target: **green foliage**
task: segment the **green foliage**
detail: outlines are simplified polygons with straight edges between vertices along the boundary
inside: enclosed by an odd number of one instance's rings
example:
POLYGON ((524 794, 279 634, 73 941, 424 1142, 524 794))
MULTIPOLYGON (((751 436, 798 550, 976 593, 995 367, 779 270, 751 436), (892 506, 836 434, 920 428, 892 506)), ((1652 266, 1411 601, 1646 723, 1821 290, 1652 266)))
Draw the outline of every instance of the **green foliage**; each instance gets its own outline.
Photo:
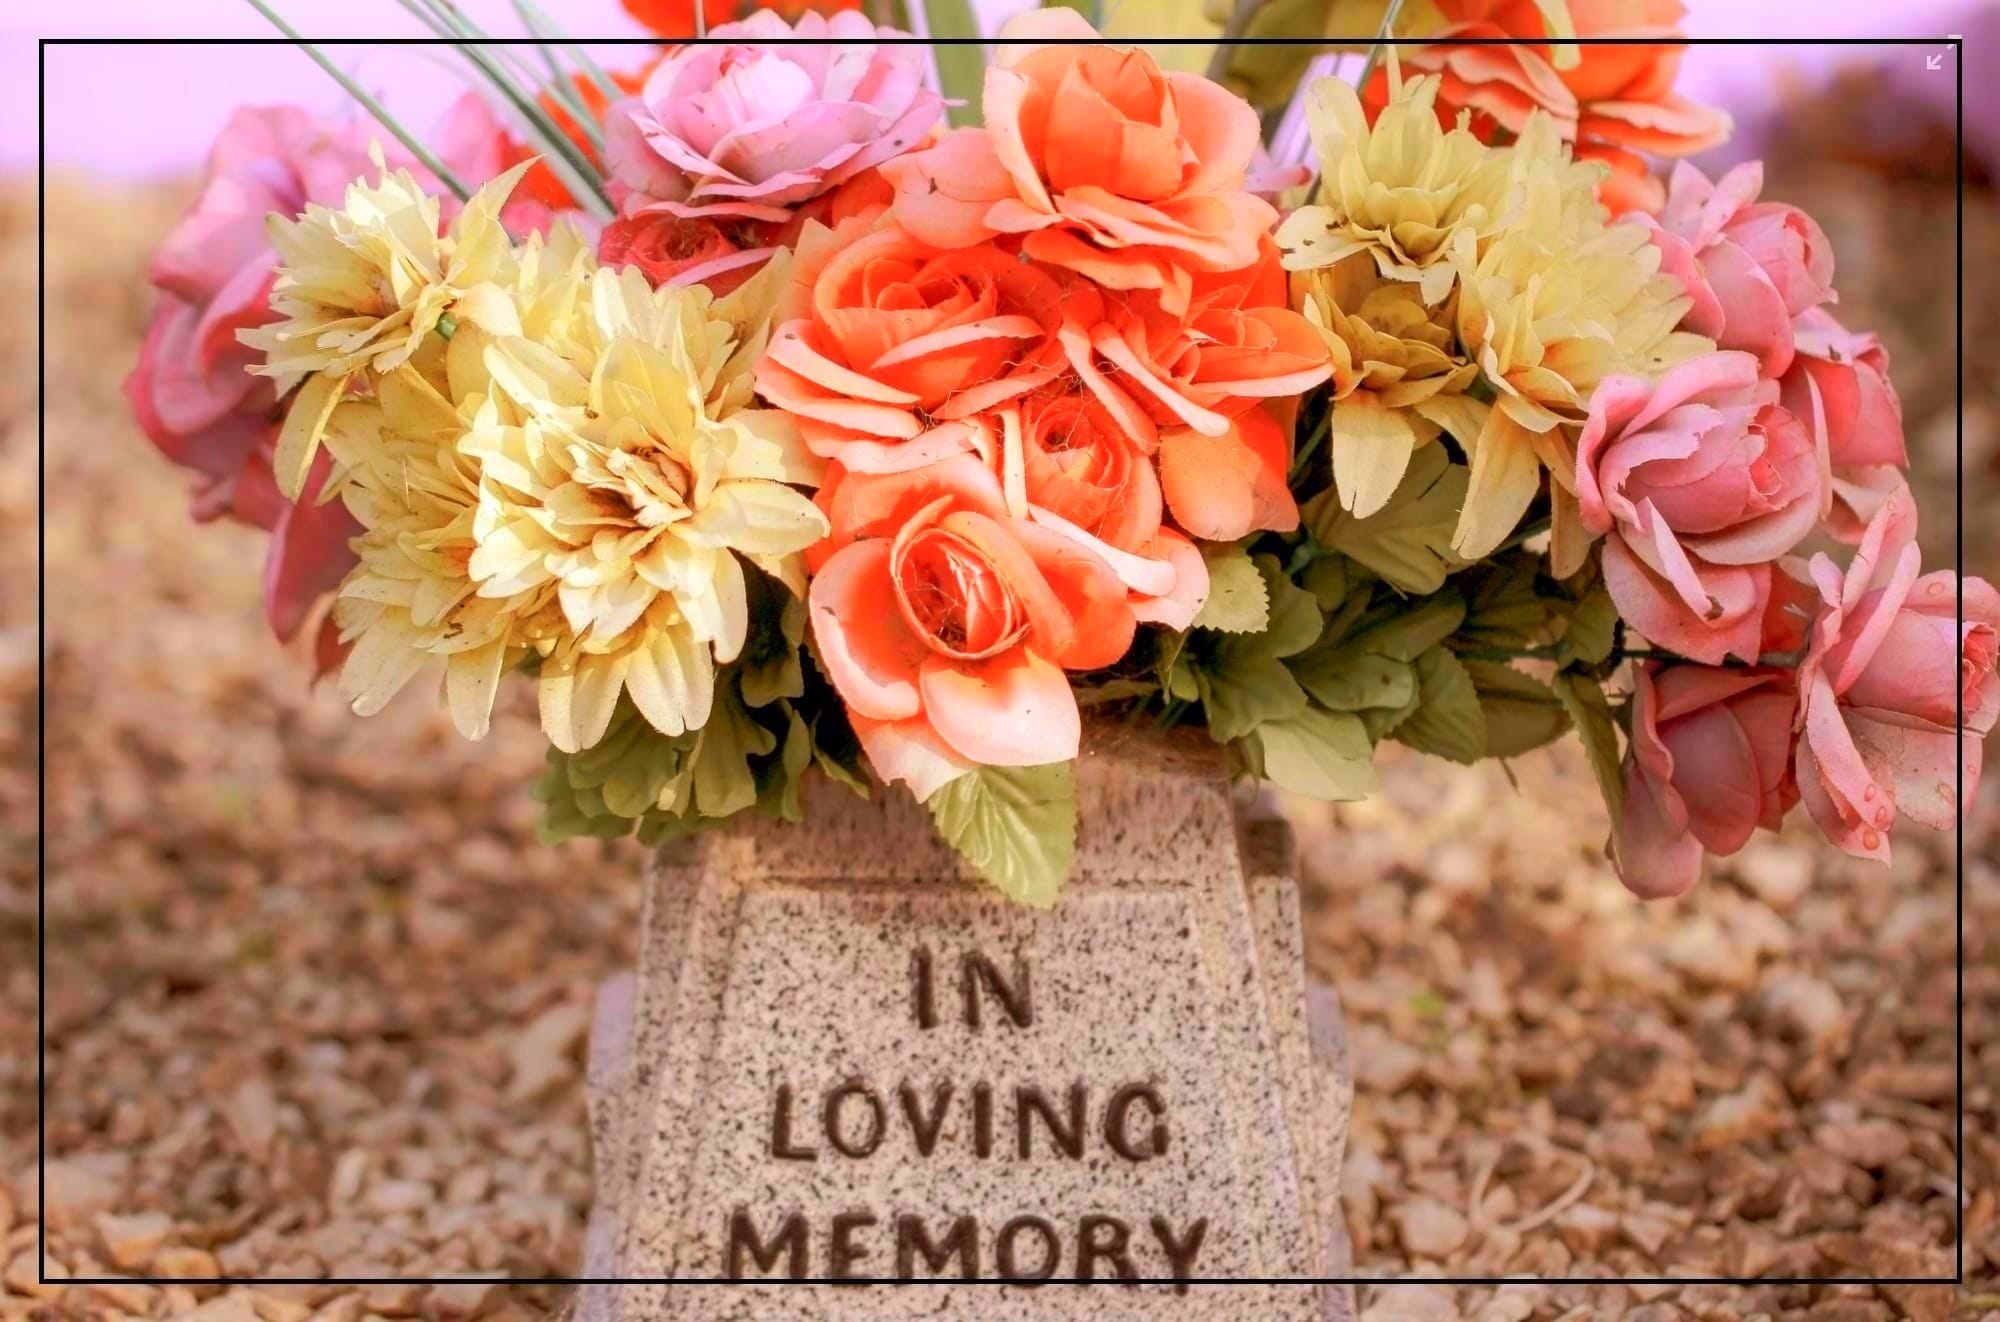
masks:
POLYGON ((749 628, 739 664, 743 702, 750 707, 763 707, 779 699, 800 699, 806 689, 800 652, 807 619, 805 603, 762 573, 752 570, 745 573, 749 628))
POLYGON ((1320 546, 1344 554, 1402 591, 1420 595, 1438 592, 1450 572, 1461 565, 1449 548, 1466 492, 1470 469, 1451 462, 1444 446, 1434 444, 1418 448, 1396 492, 1376 514, 1359 520, 1340 508, 1337 493, 1330 489, 1308 501, 1301 516, 1320 546))
POLYGON ((1268 604, 1268 627, 1261 633, 1231 635, 1198 630, 1185 638, 1165 673, 1164 687, 1176 697, 1184 694, 1183 667, 1192 677, 1195 694, 1200 698, 1211 738, 1224 743, 1240 739, 1265 722, 1289 718, 1306 709, 1306 695, 1283 661, 1312 645, 1322 626, 1322 616, 1313 595, 1291 583, 1274 556, 1258 555, 1253 562, 1263 582, 1268 604))
POLYGON ((1266 629, 1270 618, 1270 596, 1262 574, 1247 552, 1234 545, 1210 549, 1205 554, 1210 586, 1208 599, 1193 621, 1193 627, 1232 633, 1254 633, 1266 629))
POLYGON ((1254 773, 1291 792, 1325 801, 1353 801, 1380 790, 1380 783, 1372 761, 1373 741, 1361 719, 1348 713, 1327 711, 1308 706, 1291 717, 1263 723, 1244 742, 1244 759, 1254 773))
POLYGON ((982 767, 948 782, 926 801, 940 836, 961 853, 981 876, 1009 899, 1037 908, 1052 907, 1060 892, 1074 854, 1077 809, 1073 770, 1069 762, 1030 767, 982 767))
POLYGON ((1482 711, 1486 735, 1485 756, 1504 758, 1517 756, 1553 741, 1570 727, 1570 719, 1556 695, 1546 683, 1506 663, 1485 661, 1465 661, 1463 665, 1474 686, 1482 711))
POLYGON ((1395 729, 1394 738, 1412 748, 1460 763, 1472 763, 1486 754, 1488 743, 1487 721, 1473 680, 1460 660, 1442 645, 1424 652, 1415 663, 1418 699, 1413 711, 1395 729))
POLYGON ((1624 782, 1617 727, 1601 685, 1594 678, 1574 672, 1562 672, 1552 682, 1555 694, 1578 731, 1609 814, 1614 857, 1622 853, 1621 825, 1624 796, 1624 782))

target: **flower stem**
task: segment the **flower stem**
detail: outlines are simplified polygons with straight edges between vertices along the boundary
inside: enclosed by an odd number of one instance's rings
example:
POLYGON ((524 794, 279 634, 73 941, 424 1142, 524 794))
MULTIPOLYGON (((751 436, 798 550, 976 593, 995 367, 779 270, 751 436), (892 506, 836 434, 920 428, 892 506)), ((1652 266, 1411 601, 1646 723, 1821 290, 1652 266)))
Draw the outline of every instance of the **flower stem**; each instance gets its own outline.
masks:
POLYGON ((1329 435, 1333 404, 1330 400, 1326 411, 1295 457, 1288 478, 1288 484, 1295 484, 1304 473, 1308 462, 1321 442, 1329 435))
POLYGON ((306 40, 263 0, 248 0, 249 4, 318 64, 374 119, 397 139, 427 169, 462 201, 471 199, 471 191, 431 150, 397 121, 387 110, 352 77, 339 67, 315 44, 306 40))
POLYGON ((1237 42, 1248 29, 1258 10, 1262 8, 1266 0, 1236 0, 1217 43, 1206 71, 1206 78, 1219 83, 1226 75, 1234 57, 1237 42))
POLYGON ((1380 29, 1367 55, 1355 85, 1357 92, 1365 88, 1384 52, 1386 39, 1392 36, 1394 23, 1402 6, 1402 0, 1389 0, 1380 29))

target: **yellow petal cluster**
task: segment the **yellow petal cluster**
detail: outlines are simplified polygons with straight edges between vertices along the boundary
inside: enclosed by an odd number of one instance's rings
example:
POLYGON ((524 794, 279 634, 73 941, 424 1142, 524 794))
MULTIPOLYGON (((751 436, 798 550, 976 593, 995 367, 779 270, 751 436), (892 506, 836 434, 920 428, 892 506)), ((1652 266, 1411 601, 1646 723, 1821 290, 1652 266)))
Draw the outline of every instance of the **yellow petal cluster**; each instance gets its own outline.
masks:
POLYGON ((307 397, 315 382, 338 381, 320 429, 336 467, 328 484, 361 524, 357 566, 335 599, 335 620, 351 650, 340 676, 341 692, 361 715, 380 710, 425 663, 443 661, 445 697, 456 726, 470 738, 484 735, 501 674, 526 661, 535 672, 543 728, 557 747, 574 753, 602 739, 623 694, 654 727, 671 736, 704 727, 714 707, 717 667, 737 658, 749 630, 745 562, 803 594, 803 550, 826 534, 827 521, 805 492, 822 471, 784 414, 754 407, 751 367, 763 349, 783 259, 721 300, 700 286, 653 290, 637 272, 601 269, 575 230, 561 225, 488 266, 484 314, 431 330, 395 356, 317 370, 292 407, 322 407, 307 397))
POLYGON ((1392 97, 1371 129, 1355 90, 1341 79, 1323 77, 1308 88, 1307 120, 1321 170, 1317 201, 1292 212, 1276 233, 1287 269, 1306 270, 1331 266, 1354 254, 1369 254, 1384 278, 1417 283, 1426 304, 1439 304, 1449 293, 1457 276, 1450 254, 1461 241, 1483 242, 1506 223, 1513 163, 1507 153, 1484 144, 1462 123, 1448 130, 1440 124, 1434 107, 1440 84, 1435 77, 1403 82, 1392 70, 1392 97))
POLYGON ((1680 280, 1660 270, 1661 255, 1640 223, 1612 223, 1594 195, 1601 166, 1573 161, 1550 120, 1538 114, 1509 149, 1519 163, 1520 205, 1513 223, 1483 246, 1461 241, 1451 255, 1459 277, 1457 336, 1496 395, 1476 434, 1455 433, 1472 454, 1471 481, 1453 546, 1469 560, 1491 553, 1514 528, 1538 491, 1543 466, 1550 471, 1558 537, 1558 570, 1569 557, 1566 520, 1575 514, 1574 442, 1591 394, 1604 376, 1620 373, 1651 375, 1714 347, 1709 339, 1675 330, 1691 302, 1680 280))
POLYGON ((1330 442, 1336 491, 1343 508, 1363 518, 1378 511, 1394 493, 1416 448, 1435 439, 1448 413, 1433 401, 1462 394, 1479 373, 1455 343, 1452 299, 1435 308, 1426 304, 1417 285, 1383 277, 1367 254, 1354 253, 1328 267, 1298 276, 1302 312, 1326 342, 1333 367, 1330 442))
POLYGON ((508 289, 518 278, 514 247, 499 219, 500 208, 531 162, 522 163, 479 189, 444 233, 440 233, 440 205, 407 170, 390 171, 376 146, 377 183, 361 178, 349 184, 339 211, 312 203, 297 218, 272 214, 266 227, 279 261, 271 301, 277 320, 238 332, 238 339, 265 356, 253 371, 276 378, 281 396, 303 380, 303 405, 289 415, 274 462, 281 489, 295 498, 317 448, 327 417, 357 371, 391 372, 410 360, 446 316, 503 331, 518 329, 508 289))
POLYGON ((1653 373, 1714 346, 1674 328, 1690 304, 1679 280, 1660 271, 1660 256, 1642 225, 1612 223, 1594 195, 1603 167, 1574 160, 1550 119, 1536 113, 1513 143, 1486 145, 1461 122, 1447 130, 1436 119, 1437 78, 1400 79, 1391 63, 1391 98, 1371 129, 1353 89, 1333 78, 1312 86, 1307 112, 1322 170, 1315 204, 1296 211, 1277 232, 1286 265, 1296 272, 1304 313, 1322 328, 1336 362, 1336 403, 1332 426, 1336 486, 1342 506, 1365 518, 1391 496, 1413 449, 1446 431, 1468 452, 1472 470, 1452 549, 1468 561, 1492 553, 1512 532, 1551 472, 1558 572, 1567 572, 1584 544, 1575 525, 1574 438, 1596 384, 1612 372, 1653 373))

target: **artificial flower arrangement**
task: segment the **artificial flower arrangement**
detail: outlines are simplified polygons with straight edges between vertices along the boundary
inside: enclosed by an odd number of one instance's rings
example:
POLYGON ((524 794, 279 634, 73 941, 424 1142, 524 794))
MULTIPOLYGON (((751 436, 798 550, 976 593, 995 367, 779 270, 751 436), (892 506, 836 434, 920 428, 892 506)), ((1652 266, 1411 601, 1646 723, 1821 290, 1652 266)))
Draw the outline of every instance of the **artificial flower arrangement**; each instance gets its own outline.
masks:
MULTIPOLYGON (((480 738, 502 683, 532 685, 548 741, 546 834, 680 836, 752 811, 798 821, 805 777, 922 799, 943 835, 1012 898, 1052 903, 1070 860, 1082 718, 1201 727, 1249 774, 1321 800, 1368 795, 1382 739, 1458 761, 1514 756, 1575 730, 1610 807, 1612 859, 1638 895, 1671 896, 1798 804, 1849 854, 1884 860, 1898 819, 1950 829, 2000 705, 1993 678, 2000 599, 1986 582, 1919 567, 1899 410, 1880 343, 1835 321, 1834 254, 1809 216, 1760 196, 1759 166, 1653 177, 1642 153, 1688 155, 1723 139, 1727 118, 1675 96, 1678 47, 1570 44, 1620 32, 1621 7, 1596 0, 1433 0, 1396 29, 1430 44, 1370 55, 1358 84, 1307 75, 1297 48, 1218 47, 1206 75, 1105 40, 1071 7, 1024 14, 955 99, 924 48, 856 12, 749 15, 616 78, 579 59, 536 96, 526 72, 469 48, 516 109, 547 130, 538 156, 472 95, 428 145, 378 119, 332 127, 289 109, 244 109, 215 146, 207 188, 155 259, 159 306, 128 389, 141 426, 168 457, 202 474, 194 510, 270 529, 264 597, 279 637, 315 627, 319 665, 363 716, 429 674, 463 735, 480 738)), ((1650 0, 1637 31, 1672 36, 1677 4, 1650 0)))

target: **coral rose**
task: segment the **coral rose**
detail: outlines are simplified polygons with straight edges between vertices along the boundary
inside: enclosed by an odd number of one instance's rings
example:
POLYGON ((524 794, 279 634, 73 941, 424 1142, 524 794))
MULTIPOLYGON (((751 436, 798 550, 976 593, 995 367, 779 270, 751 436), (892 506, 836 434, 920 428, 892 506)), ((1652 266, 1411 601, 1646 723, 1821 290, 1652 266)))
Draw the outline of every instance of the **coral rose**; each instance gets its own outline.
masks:
POLYGON ((920 470, 882 475, 835 474, 819 497, 833 524, 832 536, 810 552, 809 614, 820 657, 879 776, 908 782, 919 799, 978 765, 1040 765, 1077 756, 1081 718, 1064 669, 1088 669, 1113 663, 1129 648, 1136 624, 1123 584, 1105 562, 1063 533, 1008 513, 998 477, 975 457, 961 454, 920 470))
POLYGON ((744 248, 718 221, 680 217, 664 210, 624 216, 607 224, 599 238, 599 262, 610 267, 634 266, 656 287, 669 284, 703 284, 719 295, 729 293, 761 268, 777 248, 764 244, 744 248))
POLYGON ((1882 502, 1845 572, 1823 553, 1809 567, 1823 604, 1798 678, 1803 705, 1797 769, 1802 801, 1828 838, 1851 855, 1888 860, 1888 831, 1900 815, 1939 830, 1951 830, 1958 820, 1958 772, 1962 767, 1964 798, 1974 797, 1982 767, 1982 743, 2000 715, 2000 687, 1994 680, 1996 653, 2000 653, 2000 595, 1987 581, 1943 571, 1920 575, 1915 502, 1906 487, 1882 502))
POLYGON ((783 223, 795 208, 924 141, 942 113, 942 99, 924 84, 925 52, 918 46, 879 44, 876 37, 896 34, 855 13, 807 14, 794 25, 765 10, 712 30, 710 42, 678 49, 652 71, 638 97, 614 105, 606 116, 605 159, 613 179, 633 193, 622 205, 628 211, 655 204, 685 218, 731 216, 783 223), (798 37, 812 44, 775 45, 798 37))
POLYGON ((1754 661, 1759 655, 1761 623, 1771 596, 1772 562, 1794 548, 1818 520, 1822 488, 1813 443, 1805 427, 1777 403, 1777 383, 1758 379, 1757 361, 1746 353, 1719 352, 1683 363, 1654 382, 1635 377, 1608 377, 1593 394, 1579 442, 1576 477, 1582 524, 1592 534, 1610 534, 1603 557, 1605 579, 1621 616, 1650 640, 1705 664, 1718 665, 1730 654, 1754 661))
POLYGON ((1674 170, 1666 203, 1654 225, 1654 241, 1662 251, 1662 269, 1680 278, 1694 302, 1682 323, 1683 329, 1712 338, 1720 349, 1740 349, 1758 356, 1765 376, 1783 376, 1795 357, 1793 318, 1833 298, 1834 254, 1819 226, 1795 206, 1755 201, 1764 183, 1761 162, 1739 164, 1713 184, 1693 165, 1680 161, 1674 170))
MULTIPOLYGON (((1489 141, 1498 129, 1517 136, 1536 109, 1551 115, 1565 139, 1576 143, 1576 159, 1602 161, 1611 171, 1599 188, 1600 199, 1614 211, 1657 211, 1664 194, 1638 152, 1677 157, 1708 150, 1727 140, 1732 124, 1726 112, 1693 103, 1673 91, 1685 46, 1630 39, 1678 37, 1685 10, 1680 0, 1566 0, 1570 31, 1550 32, 1545 0, 1436 0, 1445 24, 1432 41, 1401 56, 1404 69, 1441 75, 1443 82, 1436 109, 1447 126, 1461 108, 1473 111, 1472 129, 1489 141), (1627 39, 1631 44, 1550 45, 1572 37, 1627 39), (1512 45, 1454 45, 1455 39, 1535 39, 1512 45)), ((1363 95, 1372 113, 1389 99, 1386 73, 1373 77, 1363 95)))
POLYGON ((1699 878, 1703 851, 1724 856, 1740 849, 1755 828, 1775 829, 1798 797, 1792 774, 1793 731, 1798 705, 1791 672, 1773 669, 1730 669, 1693 665, 1661 666, 1650 663, 1637 670, 1627 759, 1619 868, 1625 886, 1643 898, 1669 898, 1685 893, 1699 878))
MULTIPOLYGON (((1212 437, 1228 433, 1231 418, 1267 400, 1295 399, 1327 379, 1332 371, 1328 348, 1310 321, 1290 308, 1286 276, 1275 242, 1261 235, 1257 261, 1235 271, 1197 274, 1192 278, 1189 307, 1182 313, 1169 312, 1155 293, 1143 293, 1113 301, 1096 325, 1087 324, 1089 303, 1067 305, 1063 340, 1073 366, 1088 379, 1096 379, 1089 358, 1147 414, 1153 424, 1190 428, 1212 437)), ((1150 443, 1149 428, 1135 419, 1135 438, 1150 443)))
MULTIPOLYGON (((1194 272, 1238 270, 1258 259, 1257 241, 1277 220, 1274 207, 1244 190, 1260 137, 1259 117, 1247 103, 1219 86, 1193 74, 1163 72, 1146 52, 1093 45, 1005 46, 983 85, 984 128, 957 130, 929 149, 888 163, 882 172, 897 188, 896 215, 907 229, 939 247, 968 247, 1004 234, 1018 234, 1029 257, 1076 271, 1109 290, 1154 290, 1171 313, 1186 311, 1194 272)), ((1031 10, 1008 22, 1003 37, 1094 38, 1098 35, 1074 10, 1031 10)))
POLYGON ((1829 523, 1832 532, 1850 542, 1857 542, 1880 504, 1902 485, 1908 460, 1899 399, 1889 379, 1888 355, 1875 335, 1849 332, 1824 308, 1812 308, 1798 316, 1793 326, 1796 356, 1781 381, 1781 403, 1814 429, 1834 498, 1829 523))
POLYGON ((988 245, 949 251, 927 245, 896 226, 856 218, 833 231, 809 224, 797 250, 791 282, 779 301, 771 344, 757 371, 758 388, 767 399, 795 416, 811 449, 857 472, 901 471, 977 448, 990 455, 992 446, 972 415, 1050 382, 1059 371, 1063 291, 1051 274, 988 245))

